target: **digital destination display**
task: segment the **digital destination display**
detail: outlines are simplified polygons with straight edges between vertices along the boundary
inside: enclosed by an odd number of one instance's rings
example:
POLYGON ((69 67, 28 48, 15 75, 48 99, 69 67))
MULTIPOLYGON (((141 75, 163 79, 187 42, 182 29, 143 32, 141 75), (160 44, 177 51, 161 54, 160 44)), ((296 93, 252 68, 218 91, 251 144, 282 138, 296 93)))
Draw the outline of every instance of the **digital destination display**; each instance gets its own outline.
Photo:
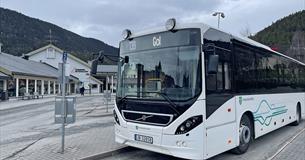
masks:
POLYGON ((152 34, 138 37, 134 38, 130 40, 125 40, 120 43, 120 54, 121 54, 140 51, 147 50, 162 48, 180 46, 195 45, 199 45, 200 43, 200 29, 185 29, 181 30, 178 30, 173 32, 169 31, 152 34))

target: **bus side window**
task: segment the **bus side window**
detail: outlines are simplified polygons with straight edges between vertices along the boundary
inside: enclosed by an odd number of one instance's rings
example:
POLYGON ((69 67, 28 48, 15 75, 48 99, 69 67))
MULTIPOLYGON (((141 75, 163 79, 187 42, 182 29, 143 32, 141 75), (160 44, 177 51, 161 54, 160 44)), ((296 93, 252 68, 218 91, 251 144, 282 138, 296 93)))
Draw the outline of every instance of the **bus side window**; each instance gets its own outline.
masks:
POLYGON ((220 61, 218 65, 218 70, 217 74, 207 74, 206 82, 207 86, 207 91, 212 92, 228 90, 231 90, 231 73, 230 66, 228 62, 220 61))

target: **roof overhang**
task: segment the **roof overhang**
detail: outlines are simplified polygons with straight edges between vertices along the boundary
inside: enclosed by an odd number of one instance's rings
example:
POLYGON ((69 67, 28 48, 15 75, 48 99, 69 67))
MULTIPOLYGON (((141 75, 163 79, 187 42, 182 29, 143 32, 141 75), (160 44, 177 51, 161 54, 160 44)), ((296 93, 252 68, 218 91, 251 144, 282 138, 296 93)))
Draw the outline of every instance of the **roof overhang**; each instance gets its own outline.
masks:
POLYGON ((0 66, 0 72, 1 72, 6 75, 11 76, 12 76, 12 72, 0 66))
MULTIPOLYGON (((60 53, 62 54, 64 51, 61 49, 52 44, 48 44, 50 45, 47 45, 43 47, 37 49, 26 54, 25 55, 30 57, 43 51, 44 50, 46 50, 48 48, 52 48, 56 50, 60 53)), ((71 54, 68 54, 68 57, 86 66, 87 67, 91 68, 91 66, 87 63, 80 59, 76 57, 71 54)))
POLYGON ((13 71, 12 76, 24 76, 35 77, 48 78, 53 79, 57 79, 57 77, 48 76, 42 75, 30 74, 26 73, 14 72, 13 71))
POLYGON ((2 79, 7 80, 11 79, 11 77, 5 74, 0 72, 0 80, 4 80, 2 79))

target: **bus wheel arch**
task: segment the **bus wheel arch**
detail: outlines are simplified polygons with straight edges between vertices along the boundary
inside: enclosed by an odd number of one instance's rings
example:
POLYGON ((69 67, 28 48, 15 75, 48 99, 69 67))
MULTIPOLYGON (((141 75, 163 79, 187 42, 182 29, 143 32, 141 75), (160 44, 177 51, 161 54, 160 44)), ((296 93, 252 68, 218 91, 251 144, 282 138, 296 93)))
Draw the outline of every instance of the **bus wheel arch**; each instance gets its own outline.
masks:
POLYGON ((291 124, 294 126, 298 126, 300 123, 302 119, 302 115, 301 104, 299 101, 296 106, 296 121, 295 121, 291 124))
POLYGON ((241 154, 245 153, 248 149, 251 142, 254 138, 255 137, 254 133, 254 118, 252 112, 248 111, 246 111, 242 116, 239 123, 239 142, 240 140, 239 146, 238 146, 230 151, 235 154, 241 154))

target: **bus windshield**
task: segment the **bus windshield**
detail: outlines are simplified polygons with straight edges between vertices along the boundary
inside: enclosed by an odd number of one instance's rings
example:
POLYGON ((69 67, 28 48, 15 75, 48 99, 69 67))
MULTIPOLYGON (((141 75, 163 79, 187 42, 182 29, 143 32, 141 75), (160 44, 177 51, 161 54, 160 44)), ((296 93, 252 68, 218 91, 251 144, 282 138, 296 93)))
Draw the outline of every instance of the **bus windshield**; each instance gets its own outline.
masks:
POLYGON ((164 100, 164 97, 160 94, 166 95, 171 101, 186 101, 198 95, 201 91, 201 82, 200 47, 198 46, 190 46, 172 47, 128 53, 123 56, 129 56, 129 62, 120 66, 119 68, 118 83, 118 89, 117 96, 121 98, 129 96, 132 97, 149 99, 160 100, 164 100))

